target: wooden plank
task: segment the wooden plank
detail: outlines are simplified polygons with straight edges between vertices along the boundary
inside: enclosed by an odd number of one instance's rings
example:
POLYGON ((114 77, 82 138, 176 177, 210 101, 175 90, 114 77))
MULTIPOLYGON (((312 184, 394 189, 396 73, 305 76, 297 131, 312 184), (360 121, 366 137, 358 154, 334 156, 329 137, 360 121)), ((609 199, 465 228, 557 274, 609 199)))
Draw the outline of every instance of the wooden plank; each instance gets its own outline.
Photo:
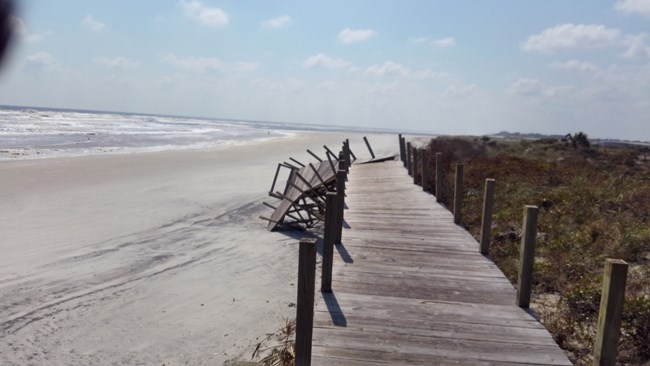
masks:
POLYGON ((332 292, 319 294, 314 316, 312 365, 418 365, 441 364, 477 365, 570 365, 569 361, 540 323, 513 302, 516 290, 494 263, 479 253, 479 245, 471 235, 453 222, 454 216, 430 195, 413 185, 401 161, 366 166, 356 165, 350 170, 346 201, 345 221, 347 225, 342 232, 342 244, 336 246, 333 259, 332 292))

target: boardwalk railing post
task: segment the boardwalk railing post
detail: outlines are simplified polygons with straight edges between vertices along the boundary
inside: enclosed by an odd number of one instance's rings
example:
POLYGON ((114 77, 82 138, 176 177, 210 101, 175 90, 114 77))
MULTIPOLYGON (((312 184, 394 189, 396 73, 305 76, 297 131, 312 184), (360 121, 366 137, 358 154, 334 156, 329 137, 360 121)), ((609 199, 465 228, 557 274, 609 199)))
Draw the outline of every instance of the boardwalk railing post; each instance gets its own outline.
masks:
POLYGON ((346 175, 344 166, 345 162, 341 159, 339 162, 339 169, 337 173, 336 184, 337 195, 336 214, 336 224, 337 234, 335 238, 335 243, 341 243, 342 237, 342 232, 344 217, 345 195, 345 183, 346 175))
POLYGON ((443 182, 444 178, 443 176, 442 153, 437 152, 435 156, 435 166, 436 170, 435 179, 435 190, 436 202, 442 202, 442 198, 443 182))
POLYGON ((489 255, 489 247, 491 234, 492 216, 494 201, 495 179, 486 179, 485 184, 484 199, 483 206, 481 230, 480 249, 480 253, 484 255, 489 255))
POLYGON ((404 158, 403 163, 404 167, 407 167, 407 159, 406 146, 406 142, 405 137, 402 137, 401 140, 401 149, 403 149, 404 158))
POLYGON ((411 144, 412 143, 408 142, 406 144, 406 160, 407 158, 406 164, 407 170, 409 175, 412 175, 412 153, 411 144))
POLYGON ((418 167, 418 150, 416 147, 412 147, 413 152, 412 150, 413 165, 412 169, 413 177, 413 183, 417 185, 418 183, 417 177, 418 167))
POLYGON ((463 163, 457 163, 456 167, 455 178, 454 201, 454 209, 453 213, 454 217, 454 223, 459 225, 461 221, 462 203, 463 179, 463 163))
POLYGON ((398 137, 399 143, 400 159, 404 164, 405 162, 405 151, 403 138, 401 134, 399 134, 398 137))
POLYGON ((325 225, 323 239, 322 269, 321 284, 321 291, 327 292, 331 292, 332 273, 334 240, 336 236, 336 204, 337 194, 334 192, 328 192, 326 195, 326 208, 325 225))
POLYGON ((349 143, 349 139, 346 139, 344 143, 344 149, 343 149, 345 157, 346 165, 346 171, 349 171, 351 164, 351 157, 349 143))
POLYGON ((428 163, 427 151, 426 147, 420 151, 420 159, 422 167, 421 172, 422 176, 421 180, 423 191, 428 191, 429 182, 428 163))
POLYGON ((297 289, 296 332, 295 355, 295 366, 309 366, 311 362, 312 342, 314 307, 315 273, 316 265, 316 239, 308 238, 301 238, 299 247, 298 284, 297 289))
POLYGON ((616 259, 606 259, 598 322, 597 334, 594 349, 593 366, 612 366, 616 365, 618 342, 619 344, 621 318, 623 309, 625 288, 628 269, 628 265, 625 261, 616 259))
POLYGON ((534 261, 536 230, 538 211, 538 207, 529 205, 525 207, 520 253, 520 263, 517 293, 517 303, 519 307, 525 308, 529 308, 532 286, 532 276, 534 261))

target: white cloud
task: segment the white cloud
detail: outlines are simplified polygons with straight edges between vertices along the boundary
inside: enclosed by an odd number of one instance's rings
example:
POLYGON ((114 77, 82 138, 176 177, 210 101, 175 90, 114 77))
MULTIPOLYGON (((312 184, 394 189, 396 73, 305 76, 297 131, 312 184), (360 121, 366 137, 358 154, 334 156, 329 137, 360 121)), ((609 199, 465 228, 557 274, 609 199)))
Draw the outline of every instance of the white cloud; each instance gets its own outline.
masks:
POLYGON ((37 34, 29 33, 26 26, 24 22, 21 18, 16 17, 12 17, 13 29, 16 34, 27 43, 36 43, 42 41, 43 37, 52 32, 47 32, 43 34, 37 34))
POLYGON ((281 16, 263 21, 261 24, 262 27, 270 29, 279 29, 284 28, 290 26, 293 22, 293 21, 289 15, 281 15, 281 16))
POLYGON ((311 69, 312 68, 318 68, 337 69, 348 68, 352 66, 352 63, 341 58, 334 59, 323 53, 319 53, 308 58, 303 62, 303 67, 311 69))
POLYGON ((377 34, 377 32, 373 30, 369 29, 359 29, 355 30, 346 28, 339 32, 338 38, 339 42, 345 44, 349 44, 363 42, 368 40, 377 34))
POLYGON ((641 33, 633 36, 628 36, 626 42, 628 49, 621 56, 625 58, 630 59, 638 57, 646 57, 650 58, 650 46, 646 45, 646 40, 649 36, 645 33, 641 33))
POLYGON ((195 0, 180 0, 179 3, 183 10, 186 16, 198 22, 202 25, 212 27, 223 27, 229 24, 229 16, 222 9, 215 7, 211 7, 204 5, 201 1, 195 0))
POLYGON ((429 41, 429 38, 427 37, 415 37, 417 38, 412 38, 408 41, 411 43, 420 44, 425 43, 429 41))
POLYGON ((446 74, 441 72, 435 72, 433 71, 429 68, 417 71, 411 73, 412 76, 417 79, 423 79, 437 77, 442 77, 446 76, 446 74))
POLYGON ((233 67, 235 71, 242 72, 252 72, 258 70, 260 67, 260 63, 256 62, 236 62, 233 67))
POLYGON ((518 95, 533 96, 542 94, 543 88, 539 80, 538 79, 520 78, 515 81, 508 87, 507 92, 511 94, 518 95))
POLYGON ((102 57, 97 57, 95 60, 96 63, 103 66, 115 69, 128 69, 138 67, 139 63, 128 59, 124 57, 116 57, 112 58, 102 57))
POLYGON ((367 75, 381 77, 387 75, 397 75, 405 77, 410 76, 411 74, 410 70, 400 64, 390 61, 388 61, 381 65, 373 65, 369 67, 364 71, 364 75, 367 75))
POLYGON ((602 25, 580 24, 567 23, 546 29, 539 34, 531 35, 521 48, 526 51, 533 51, 545 53, 549 53, 559 50, 582 48, 594 48, 615 45, 619 40, 621 36, 620 30, 606 27, 602 25))
POLYGON ((218 71, 223 69, 223 63, 217 58, 186 57, 178 57, 173 54, 171 54, 164 57, 163 61, 175 67, 187 71, 196 72, 203 73, 201 72, 218 71))
POLYGON ((25 65, 29 69, 34 69, 38 71, 50 71, 58 67, 59 64, 57 59, 53 56, 47 52, 41 51, 29 56, 27 56, 25 65))
POLYGON ((643 16, 650 17, 650 0, 617 0, 615 7, 618 10, 625 13, 629 13, 638 14, 643 16))
POLYGON ((572 71, 591 73, 599 72, 599 68, 594 64, 587 62, 580 61, 576 60, 570 60, 565 62, 554 62, 549 65, 549 67, 557 69, 572 71))
POLYGON ((478 87, 474 84, 468 84, 457 82, 448 85, 444 92, 444 95, 449 98, 462 98, 467 97, 475 93, 478 87))
POLYGON ((572 86, 548 86, 543 84, 539 79, 519 78, 510 85, 506 90, 507 93, 513 95, 531 97, 556 97, 568 95, 575 88, 572 86))
POLYGON ((452 47, 456 45, 456 40, 452 37, 447 37, 445 38, 437 39, 432 41, 431 44, 436 47, 441 48, 445 48, 452 47))
POLYGON ((380 65, 371 65, 364 70, 364 75, 367 76, 379 77, 390 76, 396 76, 413 79, 423 79, 439 77, 443 77, 447 75, 440 72, 435 72, 428 68, 420 70, 412 70, 398 63, 392 61, 388 61, 380 65))
POLYGON ((106 25, 93 17, 92 15, 86 15, 86 17, 82 20, 81 25, 90 30, 96 32, 98 32, 106 29, 106 25))

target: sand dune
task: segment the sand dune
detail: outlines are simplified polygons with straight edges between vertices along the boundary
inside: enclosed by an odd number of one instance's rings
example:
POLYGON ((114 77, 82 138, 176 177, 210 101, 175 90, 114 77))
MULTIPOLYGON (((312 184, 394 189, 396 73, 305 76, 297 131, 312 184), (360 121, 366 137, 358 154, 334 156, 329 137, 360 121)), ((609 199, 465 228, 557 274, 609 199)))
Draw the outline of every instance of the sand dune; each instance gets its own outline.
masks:
MULTIPOLYGON (((260 204, 265 198, 277 163, 291 156, 307 161, 306 147, 318 151, 324 143, 337 148, 344 137, 350 137, 353 149, 360 155, 368 156, 360 136, 322 133, 302 133, 297 136, 208 151, 185 151, 4 162, 0 164, 2 180, 0 220, 1 246, 0 265, 0 364, 5 365, 184 365, 218 365, 229 359, 248 357, 257 339, 280 327, 285 319, 294 315, 297 246, 296 234, 269 233, 258 216, 269 211, 260 204)), ((369 137, 378 153, 397 150, 396 136, 379 135, 369 137)))

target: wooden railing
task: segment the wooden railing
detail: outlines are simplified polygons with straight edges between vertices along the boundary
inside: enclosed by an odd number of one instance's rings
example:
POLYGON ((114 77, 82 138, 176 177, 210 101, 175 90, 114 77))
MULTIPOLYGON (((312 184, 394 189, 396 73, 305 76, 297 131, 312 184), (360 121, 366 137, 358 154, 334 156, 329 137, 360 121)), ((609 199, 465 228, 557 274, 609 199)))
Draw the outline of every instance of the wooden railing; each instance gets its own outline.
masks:
MULTIPOLYGON (((625 286, 628 266, 623 260, 606 259, 597 336, 594 346, 594 365, 615 365, 620 328, 625 286)), ((311 364, 311 358, 314 306, 316 258, 316 239, 304 238, 300 240, 299 255, 297 297, 295 364, 299 366, 307 366, 311 364)), ((332 292, 332 270, 334 246, 341 242, 344 217, 345 195, 345 184, 351 163, 349 144, 346 140, 337 158, 336 181, 336 192, 327 192, 325 200, 326 213, 323 240, 323 255, 321 281, 321 292, 332 292)), ((530 305, 535 249, 536 227, 538 211, 537 206, 525 206, 523 219, 516 304, 524 309, 530 305)), ((427 155, 424 150, 418 149, 399 135, 400 158, 408 171, 414 178, 414 183, 421 185, 426 192, 429 185, 427 167, 427 155), (421 163, 415 164, 418 156, 421 163)), ((490 242, 496 180, 487 177, 485 181, 479 248, 481 254, 488 255, 490 242)), ((461 218, 463 165, 457 163, 453 205, 454 222, 459 224, 461 218)), ((443 186, 442 154, 436 153, 434 194, 437 202, 441 202, 443 186)))
MULTIPOLYGON (((627 262, 617 259, 606 259, 597 329, 597 335, 593 350, 593 365, 607 366, 616 364, 617 353, 628 266, 627 262)), ((538 207, 527 205, 524 209, 519 265, 516 304, 523 308, 529 308, 532 286, 538 207)), ((409 174, 413 176, 415 184, 420 184, 426 192, 429 183, 426 159, 427 153, 426 149, 418 149, 413 143, 408 142, 399 134, 400 157, 409 174), (418 164, 418 155, 422 161, 418 164), (418 175, 422 178, 417 179, 418 175)), ((495 180, 488 177, 485 181, 479 248, 481 254, 488 255, 490 242, 495 189, 495 180)), ((455 224, 460 224, 461 218, 462 198, 463 166, 460 162, 456 164, 454 195, 452 210, 455 224)), ((435 157, 435 189, 433 193, 436 197, 436 202, 442 202, 442 196, 444 180, 443 161, 441 152, 436 152, 435 157)))

